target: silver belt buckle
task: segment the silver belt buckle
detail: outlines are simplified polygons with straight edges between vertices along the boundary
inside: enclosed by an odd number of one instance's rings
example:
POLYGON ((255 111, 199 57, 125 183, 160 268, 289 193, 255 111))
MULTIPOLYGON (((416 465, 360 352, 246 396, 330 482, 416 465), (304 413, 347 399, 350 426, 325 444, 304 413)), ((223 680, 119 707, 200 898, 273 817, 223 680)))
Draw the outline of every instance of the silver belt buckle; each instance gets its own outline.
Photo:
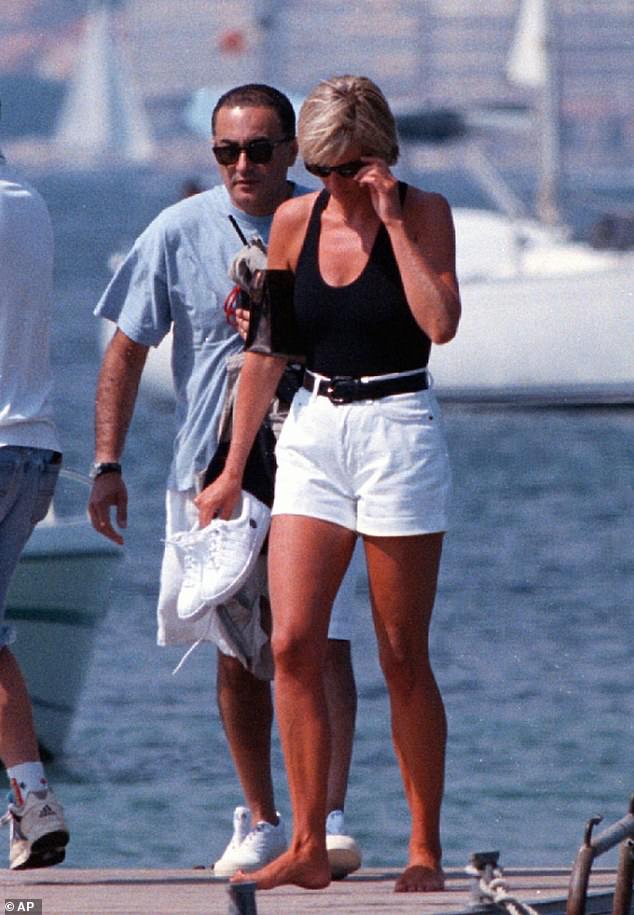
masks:
POLYGON ((335 376, 328 381, 326 389, 326 395, 334 405, 339 405, 352 402, 355 398, 354 395, 358 389, 359 383, 358 379, 353 378, 349 376, 335 376))

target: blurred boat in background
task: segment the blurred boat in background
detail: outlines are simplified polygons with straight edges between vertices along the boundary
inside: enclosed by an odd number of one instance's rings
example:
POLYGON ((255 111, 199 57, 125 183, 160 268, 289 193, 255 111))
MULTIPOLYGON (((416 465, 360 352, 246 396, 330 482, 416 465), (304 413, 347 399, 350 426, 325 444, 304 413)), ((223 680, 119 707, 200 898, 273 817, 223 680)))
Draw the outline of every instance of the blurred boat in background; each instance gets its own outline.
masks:
POLYGON ((449 400, 525 403, 634 403, 634 255, 595 249, 582 242, 569 240, 559 230, 528 220, 512 219, 494 211, 455 209, 457 261, 463 307, 461 323, 455 339, 445 346, 432 348, 430 367, 440 396, 449 400))
POLYGON ((111 581, 117 564, 123 557, 123 550, 94 531, 85 513, 74 509, 71 514, 63 514, 66 504, 77 504, 79 492, 85 506, 90 482, 85 476, 62 469, 53 507, 47 516, 35 529, 24 551, 8 594, 7 619, 15 626, 17 638, 12 650, 17 658, 26 680, 33 708, 35 726, 42 753, 45 758, 57 757, 63 752, 89 667, 98 630, 107 613, 111 581))
POLYGON ((88 167, 111 165, 136 165, 151 161, 155 151, 151 128, 139 90, 121 44, 116 41, 112 20, 113 8, 107 3, 92 5, 85 18, 83 39, 79 45, 75 67, 59 118, 53 144, 60 152, 68 155, 75 166, 88 167))

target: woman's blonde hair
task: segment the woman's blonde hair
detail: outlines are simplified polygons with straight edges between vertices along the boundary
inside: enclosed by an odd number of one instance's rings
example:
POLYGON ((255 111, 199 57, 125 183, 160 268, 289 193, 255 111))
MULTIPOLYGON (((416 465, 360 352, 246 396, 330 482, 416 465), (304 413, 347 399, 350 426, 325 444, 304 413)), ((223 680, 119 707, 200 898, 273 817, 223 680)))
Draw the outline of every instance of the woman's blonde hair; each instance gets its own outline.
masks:
POLYGON ((322 80, 310 93, 301 107, 298 124, 298 138, 301 155, 306 162, 322 165, 328 165, 345 154, 347 149, 353 145, 359 146, 363 155, 376 156, 383 159, 391 166, 398 160, 399 149, 395 119, 383 94, 377 85, 367 77, 344 75, 322 80))

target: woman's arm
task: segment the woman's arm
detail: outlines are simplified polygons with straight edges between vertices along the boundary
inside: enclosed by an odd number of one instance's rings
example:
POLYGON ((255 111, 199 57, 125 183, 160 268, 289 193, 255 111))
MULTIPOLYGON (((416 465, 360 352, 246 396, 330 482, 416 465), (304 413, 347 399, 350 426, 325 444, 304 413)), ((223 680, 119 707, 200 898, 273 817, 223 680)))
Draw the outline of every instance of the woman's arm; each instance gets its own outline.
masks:
MULTIPOLYGON (((239 384, 234 411, 231 443, 223 472, 215 481, 203 490, 195 500, 199 513, 201 527, 206 526, 216 515, 228 520, 239 499, 245 465, 257 432, 266 415, 287 362, 283 357, 268 356, 256 353, 247 353, 240 375, 239 384)), ((281 205, 275 213, 270 234, 266 267, 273 269, 290 269, 294 271, 301 248, 303 234, 310 212, 310 206, 305 202, 314 198, 314 194, 298 198, 294 198, 281 205)))
POLYGON ((286 364, 286 359, 254 353, 247 353, 240 375, 233 420, 232 438, 224 469, 217 479, 204 489, 194 501, 199 511, 200 526, 205 527, 216 515, 229 520, 240 496, 244 469, 252 446, 258 431, 265 417, 286 364))
POLYGON ((368 187, 375 210, 388 231, 401 276, 407 300, 416 321, 435 344, 450 342, 456 333, 461 310, 457 278, 455 271, 455 236, 450 207, 443 196, 409 187, 404 206, 400 205, 397 182, 383 161, 375 160, 360 175, 359 182, 368 187))

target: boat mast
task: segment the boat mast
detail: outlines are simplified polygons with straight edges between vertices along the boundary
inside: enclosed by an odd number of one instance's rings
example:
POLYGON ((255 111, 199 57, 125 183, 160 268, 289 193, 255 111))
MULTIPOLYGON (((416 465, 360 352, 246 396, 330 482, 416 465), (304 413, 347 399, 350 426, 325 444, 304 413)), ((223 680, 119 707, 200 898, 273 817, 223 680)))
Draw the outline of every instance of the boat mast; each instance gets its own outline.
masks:
POLYGON ((261 38, 259 60, 259 78, 264 82, 274 86, 278 84, 284 56, 283 30, 282 23, 284 0, 255 0, 253 8, 256 23, 261 32, 261 38))
POLYGON ((539 120, 541 154, 536 208, 540 220, 549 225, 560 225, 561 219, 559 202, 561 174, 561 80, 558 39, 556 0, 543 0, 543 46, 544 78, 541 90, 539 120))

